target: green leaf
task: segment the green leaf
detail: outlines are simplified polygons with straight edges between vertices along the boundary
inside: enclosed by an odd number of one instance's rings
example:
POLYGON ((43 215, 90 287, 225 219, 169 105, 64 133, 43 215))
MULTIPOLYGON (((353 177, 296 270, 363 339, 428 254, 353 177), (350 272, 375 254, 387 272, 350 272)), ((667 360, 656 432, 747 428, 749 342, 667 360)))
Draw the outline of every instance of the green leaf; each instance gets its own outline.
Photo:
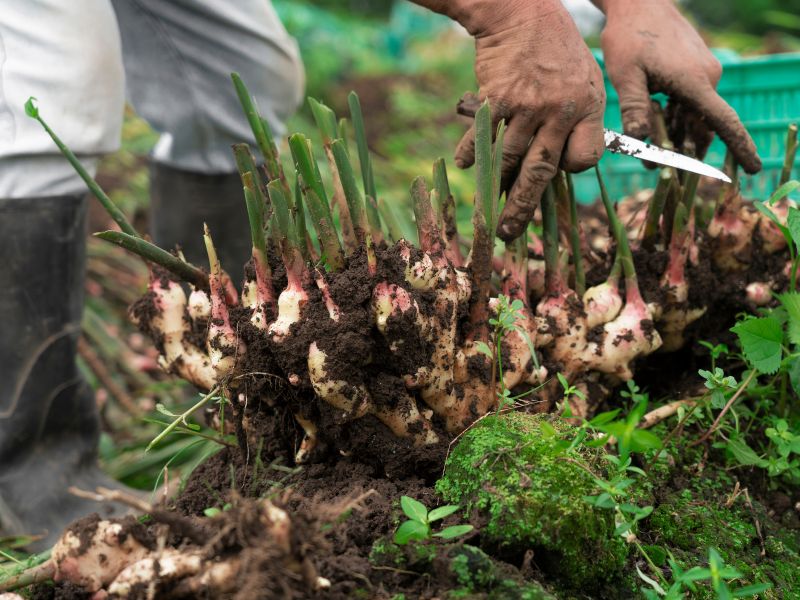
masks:
POLYGON ((494 360, 493 350, 490 348, 488 344, 482 341, 478 341, 476 344, 477 351, 487 356, 490 360, 494 360))
POLYGON ((758 466, 764 469, 767 465, 766 461, 762 458, 739 437, 729 439, 727 447, 731 452, 738 463, 744 466, 758 466))
POLYGON ((208 508, 204 509, 203 514, 207 517, 212 518, 220 514, 222 514, 223 511, 219 508, 213 507, 208 508))
POLYGON ((424 504, 408 496, 402 496, 400 501, 402 510, 406 516, 415 521, 422 523, 427 523, 428 511, 424 504))
POLYGON ((706 568, 697 567, 693 567, 684 573, 682 577, 683 581, 699 581, 708 579, 711 577, 711 573, 710 569, 706 568))
POLYGON ((30 97, 25 103, 24 107, 26 115, 37 120, 39 116, 38 108, 36 104, 37 100, 35 97, 30 97))
POLYGON ((591 505, 598 507, 598 508, 611 509, 615 508, 616 504, 611 497, 606 491, 597 496, 584 496, 583 500, 591 505))
POLYGON ((796 247, 800 248, 800 210, 789 206, 787 218, 787 225, 792 238, 796 247))
POLYGON ((635 429, 631 435, 631 450, 634 452, 641 452, 650 449, 657 449, 662 447, 662 441, 658 436, 647 430, 641 429, 635 429))
POLYGON ((556 437, 557 433, 556 429, 549 423, 545 421, 540 421, 539 427, 544 437, 549 438, 556 437))
POLYGON ((771 317, 763 317, 759 318, 750 318, 739 322, 730 330, 737 334, 745 357, 757 370, 767 374, 775 373, 780 366, 782 353, 783 332, 780 322, 771 317))
POLYGON ((444 518, 454 513, 459 510, 459 505, 446 505, 441 507, 434 509, 428 513, 427 520, 430 523, 444 518))
POLYGON ((403 523, 394 534, 394 541, 400 545, 404 545, 411 541, 419 541, 427 539, 430 534, 429 528, 427 524, 412 520, 410 520, 403 523))
POLYGON ((793 180, 787 182, 778 188, 770 197, 766 202, 771 205, 787 196, 794 191, 800 187, 800 181, 793 180))
POLYGON ((473 530, 473 525, 457 525, 455 526, 451 526, 446 528, 441 531, 434 534, 433 533, 434 537, 438 537, 444 539, 453 539, 457 537, 461 536, 473 530))
POLYGON ((778 296, 788 315, 788 335, 789 339, 792 344, 800 345, 800 293, 796 292, 788 292, 778 296))
POLYGON ((772 588, 772 583, 758 583, 738 588, 733 591, 733 596, 737 598, 750 597, 756 594, 762 593, 772 588))
POLYGON ((613 409, 613 410, 604 412, 597 415, 589 421, 589 425, 594 427, 598 427, 604 425, 613 421, 616 416, 621 412, 621 409, 613 409))

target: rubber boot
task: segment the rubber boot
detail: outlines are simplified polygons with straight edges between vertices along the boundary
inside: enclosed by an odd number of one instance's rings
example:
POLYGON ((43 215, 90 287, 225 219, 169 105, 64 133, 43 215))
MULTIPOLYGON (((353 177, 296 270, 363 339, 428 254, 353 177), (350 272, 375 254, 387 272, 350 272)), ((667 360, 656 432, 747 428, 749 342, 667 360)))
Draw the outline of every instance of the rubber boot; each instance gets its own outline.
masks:
POLYGON ((249 225, 241 180, 238 173, 210 175, 180 170, 154 162, 151 167, 151 235, 156 244, 171 251, 176 245, 180 246, 187 260, 200 267, 209 267, 203 239, 203 223, 208 224, 222 266, 237 285, 242 281, 243 268, 251 255, 251 242, 249 225))
POLYGON ((34 552, 50 546, 72 520, 96 512, 103 516, 126 512, 124 508, 78 498, 67 491, 70 486, 93 491, 97 486, 120 487, 100 471, 96 463, 99 432, 99 421, 92 391, 80 376, 75 360, 83 303, 87 204, 85 197, 65 197, 0 199, 0 382, 0 531, 4 535, 42 535, 41 539, 28 547, 34 552))

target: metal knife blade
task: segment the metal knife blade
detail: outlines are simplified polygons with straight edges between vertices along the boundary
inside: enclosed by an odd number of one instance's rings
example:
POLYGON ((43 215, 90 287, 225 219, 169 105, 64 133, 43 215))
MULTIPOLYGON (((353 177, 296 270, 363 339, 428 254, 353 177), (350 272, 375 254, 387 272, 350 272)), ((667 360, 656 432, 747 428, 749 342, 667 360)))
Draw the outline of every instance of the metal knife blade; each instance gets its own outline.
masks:
POLYGON ((659 147, 616 132, 605 128, 604 133, 605 146, 608 150, 615 153, 627 155, 659 164, 673 167, 718 179, 730 183, 731 179, 723 172, 700 161, 659 147))

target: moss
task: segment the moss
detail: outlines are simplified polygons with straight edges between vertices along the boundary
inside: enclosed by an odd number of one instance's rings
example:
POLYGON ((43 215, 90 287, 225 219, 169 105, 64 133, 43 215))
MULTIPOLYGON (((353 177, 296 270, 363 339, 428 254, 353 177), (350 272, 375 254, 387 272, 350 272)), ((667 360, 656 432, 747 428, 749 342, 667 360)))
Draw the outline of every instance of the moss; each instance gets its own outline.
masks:
MULTIPOLYGON (((800 598, 800 555, 798 551, 798 535, 777 523, 767 514, 762 505, 753 500, 753 512, 740 500, 729 507, 725 504, 730 492, 723 493, 725 474, 715 475, 692 481, 691 487, 668 495, 656 508, 646 524, 645 535, 655 543, 670 550, 683 568, 706 564, 709 547, 717 549, 725 562, 742 573, 743 577, 733 584, 737 586, 771 581, 774 589, 764 594, 764 598, 800 598), (766 556, 761 557, 761 545, 753 518, 758 518, 763 531, 766 556)), ((706 592, 711 597, 710 589, 706 592)))
MULTIPOLYGON (((503 416, 485 418, 465 433, 448 458, 444 476, 436 485, 437 490, 447 502, 461 505, 467 512, 477 511, 486 523, 480 527, 481 539, 504 555, 520 556, 532 548, 538 565, 571 588, 586 590, 618 576, 623 566, 627 552, 626 544, 614 532, 613 516, 610 511, 592 508, 582 497, 596 492, 593 478, 579 465, 564 456, 559 441, 571 428, 566 422, 545 416, 513 413, 503 416), (556 432, 541 426, 545 418, 556 432)), ((585 449, 580 459, 590 464, 598 462, 599 452, 585 449)))
POLYGON ((406 564, 406 559, 402 549, 400 546, 391 542, 386 538, 379 538, 374 542, 370 552, 369 559, 370 563, 379 566, 400 567, 406 564))
POLYGON ((491 559, 478 548, 466 545, 458 549, 450 558, 449 567, 459 585, 475 590, 490 588, 495 582, 495 568, 491 559))
POLYGON ((387 538, 381 538, 374 543, 370 555, 370 562, 377 566, 394 568, 431 576, 441 582, 448 582, 453 589, 447 593, 446 598, 452 600, 463 598, 474 598, 504 600, 553 600, 553 596, 549 595, 538 583, 529 581, 523 582, 517 571, 512 567, 495 561, 480 549, 471 545, 427 543, 399 546, 387 538))

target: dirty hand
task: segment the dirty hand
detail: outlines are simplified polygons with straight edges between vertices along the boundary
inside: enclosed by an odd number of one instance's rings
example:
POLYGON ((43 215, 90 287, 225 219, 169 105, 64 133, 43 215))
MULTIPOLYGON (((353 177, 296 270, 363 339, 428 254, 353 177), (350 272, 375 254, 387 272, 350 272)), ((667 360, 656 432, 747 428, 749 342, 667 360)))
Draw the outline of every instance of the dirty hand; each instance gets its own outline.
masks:
POLYGON ((607 22, 601 37, 607 72, 619 95, 624 130, 626 134, 642 139, 654 132, 653 114, 650 93, 663 92, 671 97, 667 112, 670 137, 680 147, 691 141, 699 158, 704 154, 715 132, 721 137, 746 172, 755 173, 762 167, 755 145, 735 112, 716 92, 722 69, 697 32, 682 16, 671 0, 592 0, 606 14, 607 22))
MULTIPOLYGON (((503 188, 511 187, 505 207, 498 224, 498 235, 505 240, 513 240, 524 231, 545 188, 560 166, 571 171, 581 171, 597 163, 604 149, 603 130, 605 95, 601 71, 560 0, 414 0, 419 4, 448 15, 463 25, 476 38, 476 57, 475 68, 481 99, 489 98, 495 127, 502 118, 507 122, 502 170, 503 188)), ((467 168, 474 162, 474 126, 458 144, 455 158, 458 167, 467 168)))

